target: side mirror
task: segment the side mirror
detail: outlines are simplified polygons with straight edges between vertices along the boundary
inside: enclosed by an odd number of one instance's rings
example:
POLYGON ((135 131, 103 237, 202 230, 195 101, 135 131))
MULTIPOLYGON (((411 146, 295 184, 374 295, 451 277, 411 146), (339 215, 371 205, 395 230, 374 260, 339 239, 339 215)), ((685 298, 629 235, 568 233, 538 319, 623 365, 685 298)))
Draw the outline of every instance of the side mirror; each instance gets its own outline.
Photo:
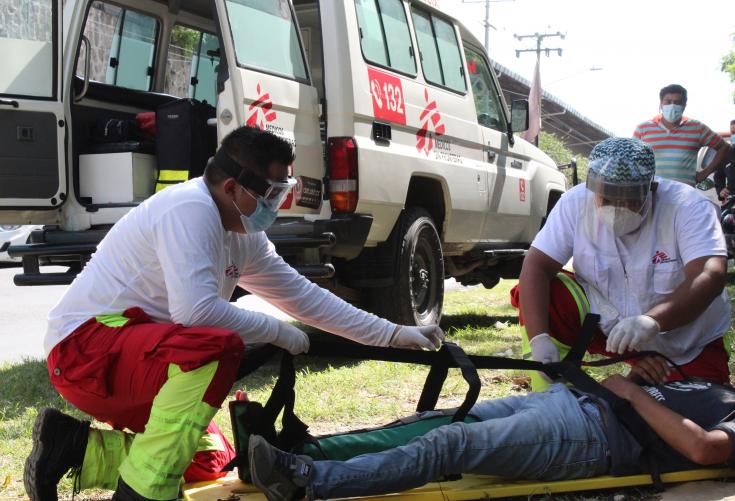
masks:
POLYGON ((511 132, 519 132, 527 130, 529 127, 529 105, 528 100, 513 100, 511 107, 511 132))

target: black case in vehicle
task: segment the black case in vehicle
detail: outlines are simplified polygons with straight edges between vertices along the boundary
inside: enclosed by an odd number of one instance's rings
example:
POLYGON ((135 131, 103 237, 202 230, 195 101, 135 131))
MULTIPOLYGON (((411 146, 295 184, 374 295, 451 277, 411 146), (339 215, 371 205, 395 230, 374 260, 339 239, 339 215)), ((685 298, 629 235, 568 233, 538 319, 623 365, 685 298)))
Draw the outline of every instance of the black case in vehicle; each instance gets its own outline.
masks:
POLYGON ((202 175, 208 158, 214 155, 217 144, 217 136, 216 127, 207 125, 207 119, 215 117, 215 108, 207 104, 191 99, 182 99, 160 106, 156 111, 156 153, 159 172, 165 170, 187 170, 189 179, 202 175))

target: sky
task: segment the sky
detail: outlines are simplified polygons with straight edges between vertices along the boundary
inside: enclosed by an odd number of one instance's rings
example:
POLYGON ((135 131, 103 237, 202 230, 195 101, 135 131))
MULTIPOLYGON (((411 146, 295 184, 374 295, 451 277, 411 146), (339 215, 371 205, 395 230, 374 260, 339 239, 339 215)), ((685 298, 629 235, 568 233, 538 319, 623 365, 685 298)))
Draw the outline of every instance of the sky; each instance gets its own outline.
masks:
MULTIPOLYGON (((490 57, 531 81, 535 62, 535 53, 522 53, 516 58, 515 49, 536 48, 536 39, 516 40, 513 35, 562 32, 566 38, 545 38, 542 47, 563 48, 561 57, 554 52, 548 57, 541 55, 541 87, 603 127, 620 136, 630 136, 637 124, 656 115, 659 110, 659 90, 669 83, 679 83, 688 89, 688 102, 684 115, 701 121, 717 132, 729 131, 729 123, 735 116, 733 97, 735 86, 720 69, 722 56, 732 50, 735 30, 735 0, 683 1, 679 0, 517 0, 493 1, 490 5, 490 23, 496 28, 490 30, 490 57), (594 67, 602 69, 590 71, 594 67)), ((481 0, 433 0, 445 11, 461 19, 480 41, 484 41, 485 1, 481 0)))

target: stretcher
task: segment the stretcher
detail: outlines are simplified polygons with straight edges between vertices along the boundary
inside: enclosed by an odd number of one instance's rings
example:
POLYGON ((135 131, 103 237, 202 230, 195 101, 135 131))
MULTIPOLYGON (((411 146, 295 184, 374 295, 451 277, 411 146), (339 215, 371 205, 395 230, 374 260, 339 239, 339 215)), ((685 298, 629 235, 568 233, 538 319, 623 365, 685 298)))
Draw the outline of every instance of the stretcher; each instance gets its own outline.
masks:
MULTIPOLYGON (((603 476, 583 479, 559 481, 511 481, 497 477, 466 474, 460 480, 430 483, 422 487, 398 493, 349 499, 371 500, 420 501, 437 500, 452 501, 486 499, 520 496, 543 495, 650 485, 654 483, 650 475, 644 474, 625 476, 603 476)), ((184 501, 260 501, 266 499, 255 486, 242 482, 234 474, 217 481, 185 485, 184 494, 184 501)), ((661 474, 661 481, 666 484, 716 479, 735 479, 735 469, 711 468, 665 473, 661 474)), ((735 493, 735 482, 732 489, 735 493)))
MULTIPOLYGON (((480 380, 476 369, 501 369, 540 370, 555 380, 562 377, 579 389, 604 398, 614 409, 617 417, 643 447, 646 473, 625 475, 632 470, 591 478, 558 481, 514 480, 495 476, 467 474, 430 483, 418 488, 402 492, 350 499, 443 500, 472 500, 576 492, 650 485, 657 490, 662 490, 664 484, 731 478, 735 480, 735 469, 721 467, 699 468, 687 461, 686 465, 674 466, 678 471, 661 472, 656 449, 652 446, 655 435, 629 404, 607 390, 581 370, 581 366, 600 366, 654 353, 646 352, 593 362, 583 362, 582 357, 599 319, 597 315, 589 314, 584 321, 580 338, 562 362, 551 364, 486 356, 467 355, 456 345, 446 342, 438 352, 400 350, 312 341, 310 354, 424 364, 431 367, 417 406, 417 412, 434 411, 449 368, 459 368, 468 386, 467 396, 458 408, 438 411, 453 422, 474 419, 469 411, 479 395, 480 380)), ((395 422, 378 428, 314 437, 307 432, 308 427, 294 413, 294 390, 295 374, 292 357, 283 352, 278 380, 265 406, 251 402, 230 402, 230 409, 237 456, 225 469, 239 468, 236 476, 233 472, 223 479, 184 486, 185 501, 245 501, 265 498, 250 481, 246 454, 248 437, 257 433, 281 449, 309 455, 316 460, 323 459, 344 460, 359 454, 375 452, 404 444, 413 436, 426 433, 417 429, 429 422, 395 422), (274 427, 276 417, 282 413, 282 427, 278 433, 274 427)), ((241 376, 249 374, 273 355, 264 352, 240 366, 241 376)), ((673 367, 681 372, 679 367, 671 362, 673 367)))

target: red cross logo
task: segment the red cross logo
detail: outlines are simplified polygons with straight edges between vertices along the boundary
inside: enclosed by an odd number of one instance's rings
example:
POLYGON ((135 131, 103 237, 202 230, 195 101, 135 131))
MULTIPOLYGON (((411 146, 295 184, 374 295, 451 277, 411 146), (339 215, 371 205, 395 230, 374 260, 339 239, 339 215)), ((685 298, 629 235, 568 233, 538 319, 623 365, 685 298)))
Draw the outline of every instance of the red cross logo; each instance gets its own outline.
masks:
POLYGON ((250 115, 245 123, 251 127, 257 127, 265 131, 265 123, 275 120, 277 115, 275 111, 272 111, 272 102, 269 93, 262 92, 260 84, 258 84, 256 89, 259 96, 248 108, 250 115))
POLYGON ((423 152, 428 156, 434 146, 434 137, 443 135, 445 131, 444 125, 440 124, 441 116, 437 109, 437 105, 435 100, 429 101, 428 89, 425 89, 424 96, 427 104, 419 116, 422 123, 420 130, 416 133, 417 142, 416 147, 419 152, 423 152))

